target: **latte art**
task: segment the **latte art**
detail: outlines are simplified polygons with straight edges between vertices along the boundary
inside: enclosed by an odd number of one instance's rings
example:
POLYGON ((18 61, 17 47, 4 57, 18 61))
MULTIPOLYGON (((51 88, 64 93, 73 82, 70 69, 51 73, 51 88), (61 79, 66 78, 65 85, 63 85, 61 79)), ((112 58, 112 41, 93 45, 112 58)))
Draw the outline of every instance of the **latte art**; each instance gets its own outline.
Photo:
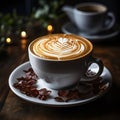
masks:
POLYGON ((88 46, 89 47, 90 47, 88 43, 79 38, 75 37, 74 37, 71 35, 60 34, 59 37, 56 33, 55 35, 48 36, 39 38, 35 40, 32 44, 32 50, 34 53, 36 55, 42 58, 56 60, 66 60, 78 58, 81 56, 82 56, 88 52, 89 52, 88 46))

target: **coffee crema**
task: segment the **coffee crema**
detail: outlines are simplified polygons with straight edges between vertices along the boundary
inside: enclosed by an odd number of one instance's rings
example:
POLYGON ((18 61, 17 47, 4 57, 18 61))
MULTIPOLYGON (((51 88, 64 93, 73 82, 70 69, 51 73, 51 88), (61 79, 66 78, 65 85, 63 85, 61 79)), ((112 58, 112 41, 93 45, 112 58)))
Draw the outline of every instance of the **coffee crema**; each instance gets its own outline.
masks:
POLYGON ((90 52, 91 52, 92 48, 92 44, 87 40, 84 38, 69 34, 50 34, 52 35, 48 35, 41 37, 40 37, 33 41, 30 45, 30 49, 32 53, 40 57, 40 58, 54 60, 71 60, 79 58, 84 56, 90 52))
POLYGON ((106 11, 106 7, 102 5, 92 4, 88 4, 90 5, 86 5, 78 6, 77 8, 78 10, 89 13, 95 13, 98 12, 96 13, 101 12, 105 12, 106 11))

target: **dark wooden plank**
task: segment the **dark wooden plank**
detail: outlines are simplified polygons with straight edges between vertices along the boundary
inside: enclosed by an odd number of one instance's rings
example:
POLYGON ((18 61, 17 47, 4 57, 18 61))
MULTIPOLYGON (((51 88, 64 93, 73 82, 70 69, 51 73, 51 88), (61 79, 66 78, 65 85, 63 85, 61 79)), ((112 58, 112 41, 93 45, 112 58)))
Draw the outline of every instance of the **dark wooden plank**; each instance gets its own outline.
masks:
POLYGON ((27 56, 25 52, 24 54, 24 51, 21 51, 19 47, 15 46, 9 46, 8 49, 8 55, 7 57, 6 55, 7 59, 5 57, 5 61, 3 62, 3 59, 0 63, 2 63, 1 65, 0 74, 0 110, 2 109, 2 105, 3 106, 9 90, 8 81, 9 76, 13 69, 18 66, 18 65, 22 63, 26 60, 27 56))

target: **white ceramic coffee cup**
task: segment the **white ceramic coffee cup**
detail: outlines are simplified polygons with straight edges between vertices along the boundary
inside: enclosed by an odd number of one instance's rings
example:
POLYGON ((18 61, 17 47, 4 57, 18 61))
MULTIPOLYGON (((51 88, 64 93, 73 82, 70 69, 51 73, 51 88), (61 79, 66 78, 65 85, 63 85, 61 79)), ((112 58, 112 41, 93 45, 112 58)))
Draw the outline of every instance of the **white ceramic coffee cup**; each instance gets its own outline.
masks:
POLYGON ((87 3, 82 3, 78 4, 74 7, 73 8, 69 6, 65 6, 61 9, 67 14, 70 19, 76 26, 80 31, 81 33, 86 34, 97 34, 97 33, 111 29, 114 25, 116 20, 115 21, 115 17, 113 13, 108 11, 108 8, 104 5, 99 3, 85 2, 87 3))
MULTIPOLYGON (((71 36, 77 38, 77 39, 81 39, 82 41, 87 43, 89 48, 89 51, 85 54, 81 56, 78 58, 71 59, 67 60, 55 60, 43 58, 36 55, 35 55, 31 49, 32 43, 39 39, 42 39, 42 37, 40 37, 36 39, 32 42, 30 44, 28 48, 29 57, 30 63, 34 71, 37 75, 39 79, 43 79, 44 85, 46 87, 48 87, 54 89, 61 89, 69 87, 74 85, 78 83, 82 77, 82 80, 86 81, 90 81, 95 79, 98 77, 99 77, 103 70, 103 63, 97 58, 92 57, 93 46, 91 42, 84 38, 79 36, 73 35, 69 35, 69 37, 71 36), (86 75, 87 71, 88 71, 89 67, 92 63, 96 63, 97 64, 99 69, 96 75, 92 76, 91 77, 86 75)), ((52 34, 47 36, 46 37, 57 35, 56 34, 52 34)), ((60 35, 62 35, 61 33, 60 35)))

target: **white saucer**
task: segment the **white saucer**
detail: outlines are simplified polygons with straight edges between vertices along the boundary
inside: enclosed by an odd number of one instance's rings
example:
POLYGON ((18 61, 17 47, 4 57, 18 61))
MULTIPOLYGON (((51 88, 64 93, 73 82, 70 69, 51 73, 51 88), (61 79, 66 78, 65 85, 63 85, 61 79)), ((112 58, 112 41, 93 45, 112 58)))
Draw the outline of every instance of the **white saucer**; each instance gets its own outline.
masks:
POLYGON ((120 30, 118 26, 113 28, 113 29, 109 31, 105 31, 98 34, 92 35, 83 34, 79 31, 75 25, 70 22, 67 23, 62 26, 62 32, 68 34, 74 34, 85 37, 86 38, 92 41, 104 40, 107 39, 117 36, 120 32, 120 30))
MULTIPOLYGON (((54 100, 56 99, 54 99, 57 94, 57 93, 59 91, 55 90, 48 89, 52 91, 51 93, 51 97, 49 99, 45 100, 41 100, 37 98, 33 97, 30 97, 24 94, 14 87, 13 84, 17 82, 16 78, 18 78, 24 76, 25 72, 24 74, 23 70, 26 70, 31 67, 30 63, 28 62, 26 62, 22 64, 15 69, 11 74, 9 78, 9 86, 14 93, 21 98, 30 102, 36 103, 49 106, 56 107, 64 107, 75 106, 84 104, 94 100, 98 98, 104 94, 110 89, 112 82, 112 77, 110 72, 105 66, 102 74, 102 76, 101 74, 102 80, 103 82, 107 83, 107 88, 105 90, 98 94, 92 96, 85 99, 74 100, 66 102, 58 102, 54 100)), ((95 71, 95 68, 94 69, 95 71)))

